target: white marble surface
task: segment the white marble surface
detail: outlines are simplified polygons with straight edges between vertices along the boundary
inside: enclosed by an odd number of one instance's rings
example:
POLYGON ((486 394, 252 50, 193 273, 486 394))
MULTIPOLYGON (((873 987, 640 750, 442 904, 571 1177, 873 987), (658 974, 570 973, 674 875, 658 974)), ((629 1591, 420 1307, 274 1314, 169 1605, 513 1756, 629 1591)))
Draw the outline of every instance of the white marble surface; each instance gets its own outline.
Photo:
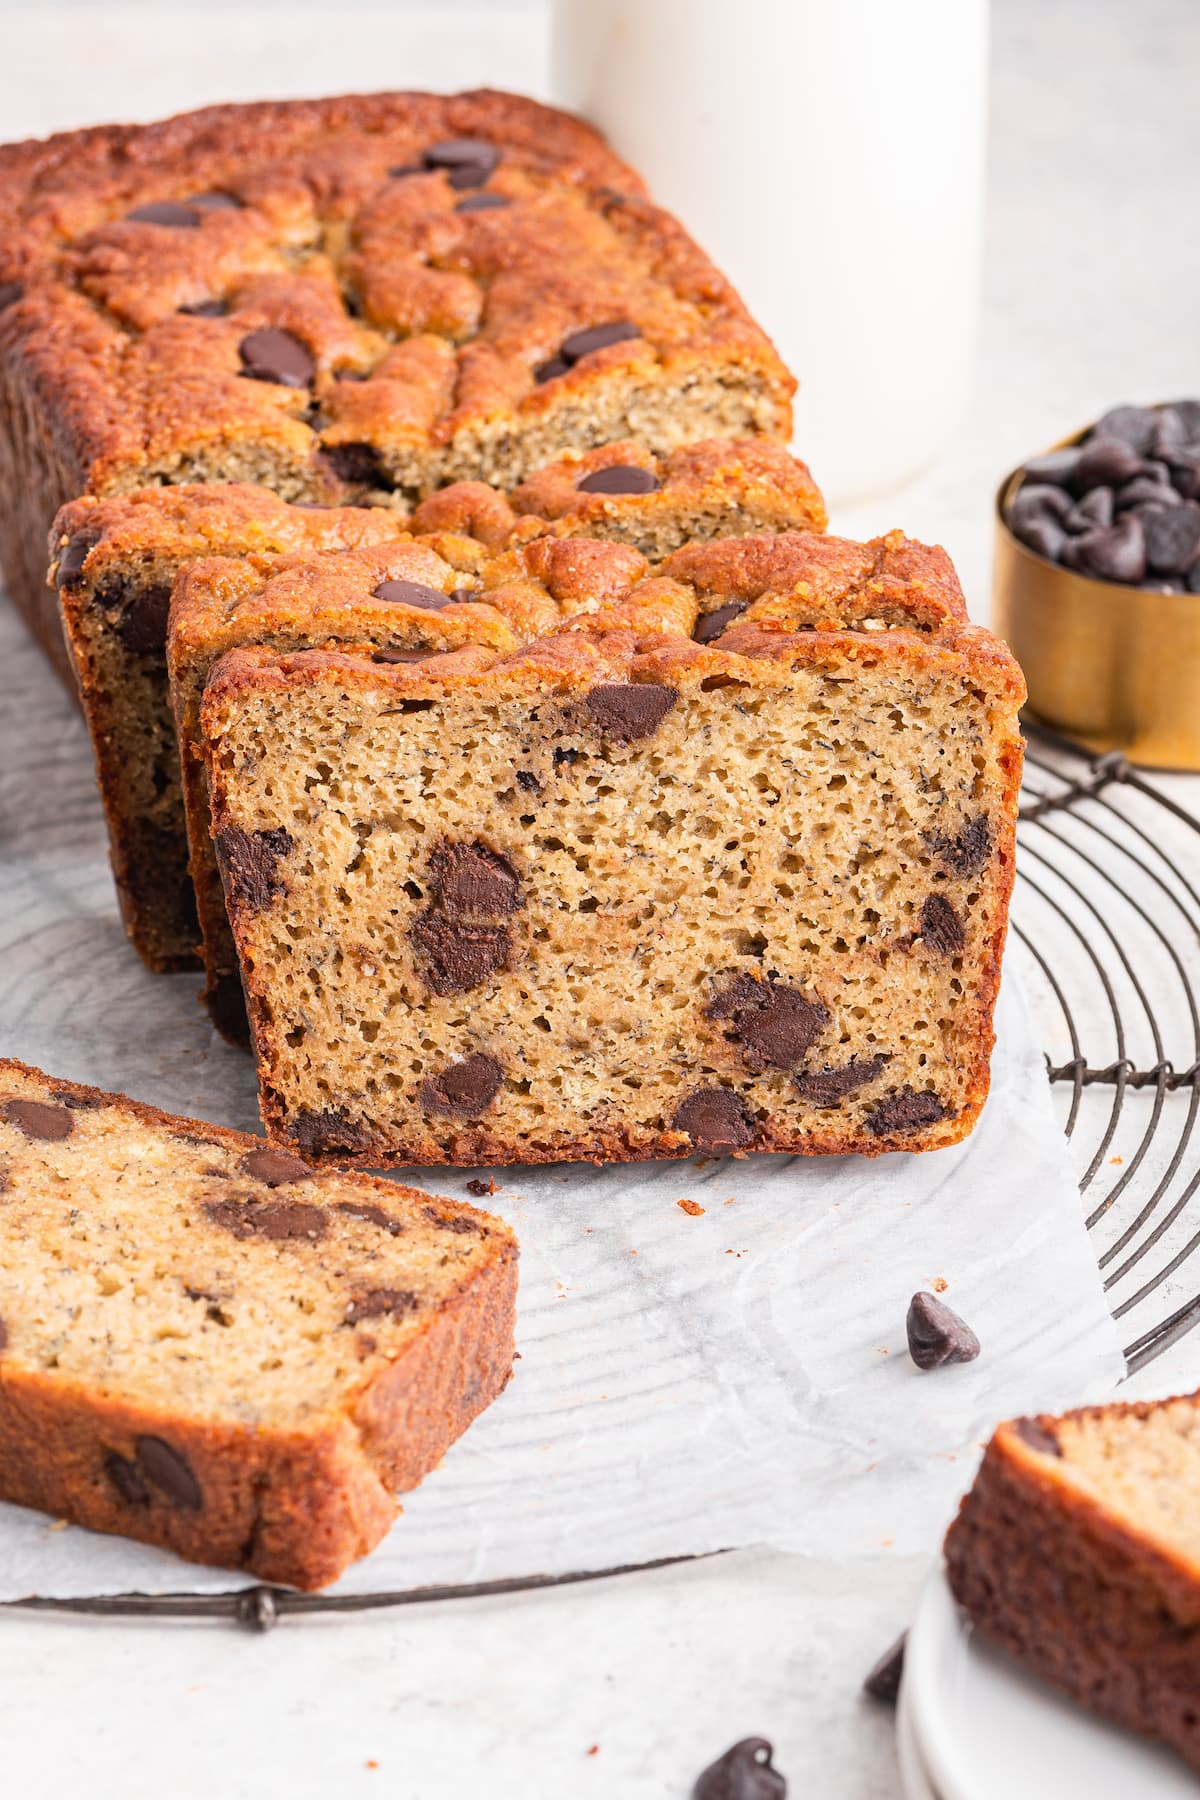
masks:
MULTIPOLYGON (((899 1792, 890 1721, 857 1697, 861 1673, 906 1619, 923 1572, 919 1558, 843 1564, 745 1552, 673 1570, 501 1601, 451 1603, 343 1623, 287 1625, 265 1640, 217 1627, 102 1626, 8 1614, 0 1625, 5 1791, 58 1796, 271 1796, 385 1792, 413 1800, 581 1796, 683 1800, 696 1771, 738 1735, 772 1736, 793 1794, 883 1800, 899 1792)), ((1008 465, 1119 399, 1159 399, 1200 389, 1194 325, 1200 302, 1200 242, 1193 220, 1200 128, 1193 87, 1200 54, 1200 10, 1192 0, 1147 0, 1137 9, 1108 0, 996 0, 990 216, 980 374, 970 418, 939 464, 909 490, 843 513, 837 525, 858 532, 902 522, 912 534, 944 541, 959 562, 977 614, 986 614, 993 488, 1008 465)), ((492 83, 543 90, 544 26, 540 6, 206 5, 118 4, 0 5, 8 37, 0 78, 0 120, 8 137, 118 116, 148 117, 203 100, 392 85, 492 83)), ((1181 1344, 1137 1383, 1144 1393, 1197 1385, 1200 1342, 1181 1344)))

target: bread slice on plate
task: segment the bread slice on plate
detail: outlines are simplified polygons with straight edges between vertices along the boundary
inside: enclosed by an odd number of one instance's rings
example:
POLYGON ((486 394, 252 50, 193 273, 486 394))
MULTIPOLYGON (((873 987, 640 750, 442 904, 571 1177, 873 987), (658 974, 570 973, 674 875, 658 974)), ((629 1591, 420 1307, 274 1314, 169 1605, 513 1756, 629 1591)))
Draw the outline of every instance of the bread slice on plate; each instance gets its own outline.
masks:
POLYGON ((16 1061, 0 1061, 0 1498, 97 1530, 136 1538, 186 1557, 308 1589, 326 1585, 377 1544, 397 1516, 396 1493, 415 1487, 507 1382, 512 1368, 517 1245, 503 1222, 468 1206, 370 1177, 322 1175, 253 1137, 162 1113, 116 1095, 54 1079, 16 1061))

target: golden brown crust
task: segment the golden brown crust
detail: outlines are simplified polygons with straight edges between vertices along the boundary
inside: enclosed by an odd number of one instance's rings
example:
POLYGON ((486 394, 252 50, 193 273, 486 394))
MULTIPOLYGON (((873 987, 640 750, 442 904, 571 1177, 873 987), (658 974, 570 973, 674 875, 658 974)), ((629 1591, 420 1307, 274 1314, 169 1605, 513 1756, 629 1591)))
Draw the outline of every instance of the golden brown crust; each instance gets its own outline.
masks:
MULTIPOLYGON (((346 1412, 297 1423, 295 1430, 199 1416, 182 1397, 178 1409, 113 1397, 53 1370, 22 1365, 18 1353, 0 1343, 0 1495, 86 1526, 164 1546, 193 1561, 248 1570, 267 1580, 308 1588, 324 1586, 377 1544, 398 1514, 394 1493, 415 1486, 505 1385, 511 1373, 517 1258, 515 1239, 502 1223, 461 1203, 438 1198, 438 1214, 468 1221, 490 1241, 478 1270, 404 1338, 400 1353, 361 1383, 346 1412), (203 1495, 202 1509, 154 1501, 132 1506, 112 1482, 97 1478, 107 1456, 134 1458, 136 1444, 147 1436, 164 1440, 184 1458, 203 1495)), ((123 1097, 48 1076, 15 1060, 0 1060, 0 1088, 66 1101, 78 1108, 113 1107, 132 1122, 240 1153, 262 1149, 262 1140, 204 1122, 181 1119, 123 1097)), ((349 1177, 365 1205, 430 1198, 368 1177, 349 1177)))

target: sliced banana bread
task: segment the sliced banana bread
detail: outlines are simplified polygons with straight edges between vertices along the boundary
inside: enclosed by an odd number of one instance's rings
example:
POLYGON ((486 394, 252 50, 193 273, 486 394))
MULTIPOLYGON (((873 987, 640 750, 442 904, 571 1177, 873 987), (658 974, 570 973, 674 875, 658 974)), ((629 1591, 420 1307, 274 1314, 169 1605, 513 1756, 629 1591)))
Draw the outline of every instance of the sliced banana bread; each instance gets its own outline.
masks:
MULTIPOLYGON (((478 605, 543 631, 519 651, 428 645, 424 659, 395 661, 376 650, 234 650, 215 665, 202 707, 215 840, 249 999, 268 1133, 311 1156, 362 1163, 613 1160, 761 1149, 816 1152, 922 1149, 955 1142, 969 1130, 986 1095, 995 996, 1012 878, 1022 680, 1004 645, 965 622, 961 592, 945 554, 894 536, 863 545, 803 532, 684 546, 654 571, 626 545, 540 539, 489 564, 478 605)), ((355 552, 304 567, 305 591, 358 579, 368 593, 385 552, 355 552)))
POLYGON ((505 1224, 467 1206, 373 1178, 321 1175, 257 1138, 164 1114, 121 1097, 54 1079, 16 1061, 0 1061, 0 1497, 99 1530, 159 1544, 186 1557, 310 1589, 328 1583, 379 1541, 397 1516, 396 1493, 415 1486, 505 1385, 512 1369, 517 1246, 505 1224))
POLYGON ((945 1543, 951 1589, 975 1625, 1024 1666, 1094 1712, 1136 1732, 1165 1741, 1200 1773, 1200 1394, 1162 1401, 1115 1404, 1006 1422, 997 1429, 945 1543))

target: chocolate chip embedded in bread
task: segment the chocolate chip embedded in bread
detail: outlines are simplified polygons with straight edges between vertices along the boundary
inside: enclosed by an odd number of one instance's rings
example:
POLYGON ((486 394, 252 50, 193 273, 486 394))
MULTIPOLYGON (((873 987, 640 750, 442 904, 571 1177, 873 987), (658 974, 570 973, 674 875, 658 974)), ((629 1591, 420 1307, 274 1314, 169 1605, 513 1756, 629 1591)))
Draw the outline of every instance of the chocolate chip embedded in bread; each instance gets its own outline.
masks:
POLYGON ((863 1682, 863 1690, 868 1696, 885 1704, 894 1705, 898 1699, 903 1673, 907 1633, 903 1633, 884 1653, 874 1665, 863 1682))
POLYGON ((626 685, 606 684, 593 687, 585 698, 586 712, 593 726, 598 729, 603 738, 621 743, 629 743, 653 735, 678 700, 678 692, 674 687, 658 684, 640 683, 626 685))
POLYGON ((203 213, 238 210, 244 209, 244 202, 235 195, 219 190, 211 190, 189 196, 187 204, 203 213))
POLYGON ((567 363, 572 364, 591 353, 623 341, 637 339, 643 335, 639 327, 629 320, 617 320, 582 330, 569 335, 561 344, 559 354, 567 363))
POLYGON ((295 848, 290 834, 282 827, 249 832, 237 827, 228 827, 216 834, 215 845, 227 889, 234 902, 259 912, 284 890, 277 864, 295 848))
POLYGON ((136 654, 160 653, 165 649, 172 589, 169 584, 155 584, 134 593, 117 625, 117 632, 127 649, 136 654))
POLYGON ((290 1133, 304 1156, 310 1158, 323 1154, 330 1156, 358 1154, 368 1148, 371 1141, 369 1129, 361 1123, 351 1120, 343 1108, 330 1108, 322 1111, 300 1110, 293 1116, 290 1133))
POLYGON ((534 372, 534 377, 537 384, 542 385, 569 372, 571 365, 567 360, 561 357, 555 357, 537 367, 534 372))
POLYGON ((242 1159, 240 1165, 242 1172, 272 1188, 284 1184, 311 1179, 315 1172, 300 1159, 286 1152, 266 1147, 248 1152, 242 1159))
POLYGON ((473 925, 425 912, 416 918, 410 928, 410 936, 418 956, 419 972, 432 992, 442 995, 469 991, 508 967, 512 952, 511 933, 503 926, 473 925))
POLYGON ((747 1107, 739 1095, 727 1087, 711 1086, 695 1090, 679 1103, 672 1118, 672 1128, 688 1135, 697 1149, 713 1155, 723 1155, 750 1145, 754 1137, 754 1123, 747 1107))
POLYGON ((501 161, 501 154, 497 146, 483 139, 464 138, 441 141, 427 148, 422 156, 426 169, 445 171, 452 187, 458 190, 483 185, 501 161))
POLYGON ((73 534, 59 552, 56 574, 56 582, 59 589, 71 583, 82 571, 87 556, 99 541, 100 534, 93 530, 82 530, 73 534))
POLYGON ((363 441, 327 446, 321 454, 324 462, 338 479, 352 486, 390 490, 394 488, 394 483, 376 447, 363 441))
POLYGON ((434 897, 443 911, 460 916, 487 917, 510 915, 521 906, 520 876, 507 857, 477 840, 472 843, 445 841, 434 850, 429 860, 434 897))
POLYGON ((174 1504, 190 1511, 201 1511, 203 1506, 202 1489, 189 1463, 182 1453, 157 1436, 143 1435, 136 1440, 137 1461, 146 1477, 174 1504))
POLYGON ((134 208, 126 216, 127 221, 154 225, 166 228, 197 228, 201 222, 201 213, 195 206, 169 200, 145 203, 134 208))
POLYGON ((590 494, 611 495, 644 495, 656 491, 660 485, 658 478, 653 472, 637 465, 612 465, 594 471, 576 482, 577 491, 590 494))
POLYGON ((503 195, 492 193, 479 193, 468 196, 456 203, 454 210, 461 215, 490 210, 507 208, 512 202, 503 195))
POLYGON ((106 1475, 116 1489, 122 1500, 131 1505, 149 1505, 151 1498, 150 1488, 139 1467, 135 1462, 114 1451, 105 1456, 103 1467, 106 1475))
POLYGON ((885 1054, 879 1054, 865 1059, 852 1058, 847 1063, 840 1066, 825 1065, 820 1068, 800 1070, 793 1076, 793 1083, 800 1097, 819 1107, 833 1107, 877 1078, 889 1059, 885 1054))
MULTIPOLYGON (((8 1347, 8 1329, 4 1320, 0 1316, 0 1352, 8 1347)), ((0 1169, 0 1191, 3 1191, 6 1178, 6 1172, 0 1169)))
POLYGON ((74 1122, 71 1112, 62 1106, 18 1097, 0 1101, 0 1113, 28 1139, 50 1142, 61 1141, 70 1135, 74 1122))
POLYGON ((0 286, 0 311, 5 310, 23 297, 23 286, 17 282, 2 282, 0 286))
POLYGON ((73 1111, 94 1111, 102 1109, 107 1103, 107 1097, 99 1093, 69 1093, 61 1095, 61 1104, 73 1111))
POLYGON ((427 610, 440 610, 453 603, 450 595, 427 584, 400 579, 380 581, 373 590, 373 597, 389 603, 403 604, 427 610))
POLYGON ((941 894, 931 894, 924 901, 921 914, 920 935, 927 947, 940 955, 952 955, 961 952, 965 945, 965 935, 962 923, 952 904, 941 894))
POLYGON ((878 1104, 867 1117, 866 1124, 869 1131, 876 1137, 918 1130, 936 1123, 949 1116, 947 1108, 937 1095, 929 1092, 918 1092, 906 1085, 878 1104))
POLYGON ((692 1790, 692 1800, 786 1800, 787 1784, 781 1772, 772 1766, 773 1747, 769 1741, 761 1738, 748 1738, 737 1743, 700 1774, 692 1790))
POLYGON ((379 1288, 370 1290, 351 1299, 346 1308, 345 1324, 355 1324, 365 1319, 391 1316, 401 1317, 419 1310, 418 1296, 410 1290, 379 1288))
POLYGON ((182 315, 206 318, 218 318, 228 316, 229 304, 222 298, 208 298, 197 302, 180 306, 177 310, 182 315))
POLYGON ((925 841, 944 866, 957 876, 964 878, 976 874, 983 867, 991 853, 992 845, 991 826, 987 815, 978 815, 966 823, 955 837, 951 837, 938 833, 924 833, 925 841))
POLYGON ((316 1241, 324 1236, 328 1228, 328 1217, 322 1207, 298 1201, 260 1201, 251 1196, 206 1202, 204 1210, 210 1219, 242 1241, 257 1237, 279 1242, 302 1240, 316 1241))
POLYGON ((426 1111, 449 1116, 476 1117, 488 1108, 503 1083, 504 1071, 494 1058, 484 1053, 476 1053, 461 1061, 449 1065, 438 1074, 423 1081, 419 1089, 420 1102, 426 1111))
POLYGON ((400 1222, 392 1217, 381 1207, 371 1202, 345 1201, 336 1203, 334 1210, 345 1215, 373 1224, 385 1230, 394 1237, 402 1234, 404 1227, 400 1222))
POLYGON ((424 1206, 423 1211, 427 1219, 440 1228, 453 1234, 486 1236, 485 1230, 476 1219, 467 1214, 445 1214, 434 1206, 424 1206))
POLYGON ((705 1008, 709 1017, 729 1017, 734 1021, 731 1036, 741 1043, 749 1066, 757 1071, 769 1066, 788 1070, 798 1063, 829 1022, 829 1013, 821 1002, 808 999, 794 989, 750 977, 741 973, 705 1008))
POLYGON ((973 1361, 979 1356, 981 1347, 978 1337, 956 1312, 935 1296, 919 1290, 911 1299, 906 1318, 907 1341, 912 1360, 920 1370, 929 1371, 947 1364, 973 1361))
POLYGON ((747 609, 749 601, 735 601, 728 603, 702 615, 697 621, 692 634, 694 641, 700 644, 706 644, 720 637, 727 627, 747 609))
POLYGON ((1034 1417, 1021 1417, 1014 1422, 1014 1431, 1031 1448, 1041 1454, 1056 1458, 1062 1458, 1062 1448, 1057 1438, 1034 1417))
POLYGON ((316 363, 308 347, 290 332, 276 328, 264 328, 250 333, 241 340, 238 348, 243 367, 241 372, 246 378, 300 389, 310 384, 316 374, 316 363))

